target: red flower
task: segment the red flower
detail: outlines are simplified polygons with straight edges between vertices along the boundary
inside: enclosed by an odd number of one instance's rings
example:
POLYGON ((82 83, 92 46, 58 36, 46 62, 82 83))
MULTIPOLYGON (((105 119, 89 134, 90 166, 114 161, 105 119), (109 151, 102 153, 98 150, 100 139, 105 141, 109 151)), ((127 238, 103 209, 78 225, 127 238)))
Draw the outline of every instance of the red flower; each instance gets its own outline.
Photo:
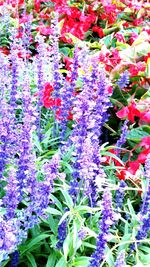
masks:
POLYGON ((139 163, 144 164, 146 160, 147 156, 150 152, 150 147, 144 150, 139 154, 137 159, 139 163))
POLYGON ((103 29, 95 25, 96 26, 92 27, 93 32, 99 33, 98 34, 100 38, 104 37, 104 34, 103 29))
POLYGON ((41 0, 34 0, 34 8, 37 13, 40 11, 41 0))
POLYGON ((54 100, 51 96, 51 94, 54 90, 54 89, 49 82, 46 82, 44 86, 43 95, 42 99, 44 107, 49 108, 54 106, 55 105, 55 101, 54 100))
POLYGON ((2 54, 8 55, 10 52, 7 47, 3 47, 5 46, 1 47, 0 48, 0 52, 4 53, 2 54))
POLYGON ((141 120, 147 123, 150 123, 150 112, 148 109, 147 111, 141 112, 140 119, 141 120))
POLYGON ((47 35, 53 34, 51 33, 53 32, 50 26, 40 26, 35 29, 41 33, 41 34, 46 36, 47 35))
POLYGON ((137 62, 136 65, 131 64, 129 67, 130 76, 133 77, 138 75, 141 70, 141 72, 145 71, 146 65, 144 62, 137 62))
POLYGON ((144 146, 142 147, 149 148, 150 150, 150 136, 145 136, 147 137, 143 137, 139 145, 140 146, 144 146))
POLYGON ((141 150, 143 151, 139 153, 141 154, 139 154, 137 159, 139 163, 144 164, 148 154, 150 153, 150 136, 146 136, 145 138, 144 136, 138 146, 145 148, 143 149, 145 150, 141 150))
POLYGON ((117 112, 117 116, 122 119, 122 118, 126 118, 125 117, 133 123, 134 123, 135 118, 133 117, 137 116, 135 117, 140 117, 141 113, 140 112, 136 107, 136 104, 133 100, 132 102, 128 107, 124 107, 124 108, 117 112))

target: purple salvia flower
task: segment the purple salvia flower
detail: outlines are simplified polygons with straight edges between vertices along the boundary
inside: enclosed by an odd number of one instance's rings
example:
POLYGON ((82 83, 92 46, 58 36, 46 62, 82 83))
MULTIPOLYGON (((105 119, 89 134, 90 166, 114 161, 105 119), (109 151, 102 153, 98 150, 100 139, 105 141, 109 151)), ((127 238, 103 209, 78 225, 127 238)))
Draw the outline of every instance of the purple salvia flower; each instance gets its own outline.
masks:
POLYGON ((150 154, 148 154, 148 155, 145 162, 145 177, 147 181, 147 185, 146 190, 143 201, 143 206, 142 204, 141 210, 139 215, 141 222, 141 226, 139 228, 136 238, 138 240, 146 238, 150 230, 149 226, 150 224, 150 154))
POLYGON ((41 133, 40 120, 41 122, 41 109, 43 105, 42 99, 43 95, 43 91, 45 80, 45 74, 44 76, 45 70, 46 58, 47 54, 46 45, 44 41, 44 37, 42 36, 38 36, 37 38, 38 46, 37 51, 38 53, 36 57, 36 63, 37 81, 38 96, 37 107, 37 111, 38 115, 36 121, 37 132, 39 140, 41 141, 42 136, 41 133))
POLYGON ((78 232, 78 237, 81 241, 82 240, 87 236, 87 231, 83 228, 81 228, 78 232))
POLYGON ((126 267, 125 258, 125 251, 124 250, 119 253, 115 263, 115 267, 126 267))
POLYGON ((13 122, 15 119, 15 109, 12 110, 11 104, 7 103, 7 99, 9 99, 9 91, 11 91, 10 85, 11 83, 11 78, 10 80, 11 73, 9 69, 10 62, 8 60, 4 55, 0 53, 1 76, 0 83, 0 88, 1 92, 0 93, 1 97, 0 118, 0 130, 1 128, 0 137, 0 177, 2 180, 3 169, 4 171, 5 165, 12 157, 10 156, 15 154, 16 152, 13 145, 16 140, 16 134, 13 133, 15 126, 14 128, 13 122))
MULTIPOLYGON (((98 80, 97 83, 95 90, 96 90, 95 95, 93 95, 95 101, 95 105, 93 110, 92 115, 90 118, 91 120, 90 130, 92 133, 94 138, 94 136, 96 136, 100 137, 102 133, 102 127, 106 121, 107 121, 109 116, 108 112, 108 108, 111 107, 110 98, 109 100, 110 95, 108 92, 108 85, 109 87, 108 81, 104 72, 102 70, 99 74, 98 80)), ((95 66, 95 63, 94 64, 95 66)))
POLYGON ((119 79, 116 83, 120 88, 121 89, 122 89, 128 86, 129 82, 129 74, 128 70, 125 70, 121 75, 119 79))
POLYGON ((120 210, 122 208, 124 199, 125 192, 124 189, 127 185, 126 184, 124 181, 120 181, 119 187, 116 191, 115 198, 116 206, 117 210, 120 210))
MULTIPOLYGON (((136 239, 137 241, 146 238, 150 230, 150 226, 149 228, 150 222, 150 154, 148 154, 148 155, 145 162, 145 177, 147 180, 147 185, 146 190, 144 196, 143 202, 140 213, 139 214, 139 219, 141 223, 140 224, 138 228, 138 233, 137 231, 136 239)), ((135 250, 135 244, 132 244, 130 247, 131 252, 132 251, 135 250)), ((138 245, 140 245, 140 242, 138 242, 138 245)))
POLYGON ((35 173, 35 167, 33 150, 32 143, 32 135, 35 119, 33 115, 34 109, 32 106, 30 90, 29 83, 28 73, 27 68, 28 70, 28 64, 25 64, 24 76, 24 80, 22 84, 22 124, 20 130, 19 143, 20 141, 19 158, 17 164, 18 164, 17 177, 20 193, 20 197, 22 197, 24 193, 24 189, 25 187, 26 191, 30 192, 31 188, 35 186, 35 180, 36 182, 35 173))
POLYGON ((6 219, 7 220, 9 220, 15 217, 15 215, 16 209, 19 203, 19 198, 18 181, 16 179, 16 170, 14 168, 10 168, 12 169, 9 169, 9 176, 7 182, 8 182, 6 186, 5 187, 5 195, 2 200, 4 206, 6 210, 6 215, 5 213, 6 219))
POLYGON ((17 93, 18 86, 19 70, 19 63, 18 54, 19 50, 18 49, 18 45, 14 39, 13 42, 11 45, 10 55, 10 59, 12 64, 11 69, 11 76, 12 78, 11 83, 10 100, 10 113, 11 111, 13 116, 14 114, 14 118, 13 118, 15 121, 15 116, 14 109, 17 108, 17 103, 16 103, 18 96, 18 91, 17 93))
POLYGON ((67 222, 65 219, 58 227, 58 232, 57 239, 59 240, 57 244, 57 249, 61 249, 63 245, 64 240, 66 239, 67 233, 67 222))
POLYGON ((26 17, 27 21, 24 24, 24 28, 22 40, 23 44, 24 47, 26 52, 26 56, 25 59, 29 58, 27 57, 30 53, 31 55, 31 52, 29 48, 30 46, 31 32, 31 28, 32 16, 30 13, 29 16, 26 12, 26 10, 24 13, 26 17))
POLYGON ((31 204, 28 208, 38 216, 42 216, 47 208, 49 203, 50 193, 52 192, 53 186, 53 182, 56 178, 58 174, 59 162, 59 155, 57 154, 55 154, 49 163, 45 163, 43 167, 43 171, 45 175, 45 181, 36 183, 35 188, 33 188, 31 198, 31 204))
POLYGON ((9 267, 18 267, 19 261, 19 253, 16 249, 16 251, 12 253, 11 257, 11 261, 9 267))
POLYGON ((9 11, 6 3, 3 3, 2 10, 2 14, 0 22, 2 26, 4 31, 6 31, 7 34, 9 30, 10 20, 10 12, 9 11))
POLYGON ((3 216, 0 216, 0 257, 0 263, 7 258, 8 254, 12 252, 16 247, 18 245, 17 236, 17 230, 15 224, 13 220, 5 221, 3 216))
POLYGON ((120 150, 119 148, 123 147, 121 146, 125 144, 128 132, 128 127, 127 123, 128 125, 128 120, 125 120, 125 121, 122 127, 121 128, 121 132, 122 130, 121 135, 116 144, 118 156, 120 152, 120 150))
MULTIPOLYGON (((59 62, 60 58, 59 51, 59 36, 58 19, 58 13, 55 13, 55 16, 53 20, 52 21, 52 26, 51 26, 53 30, 52 41, 53 39, 53 47, 52 45, 53 51, 53 79, 54 91, 54 95, 53 93, 54 98, 58 98, 60 97, 61 81, 62 78, 60 73, 59 70, 59 62)), ((55 107, 55 111, 57 108, 58 107, 55 107)))
POLYGON ((82 91, 78 96, 77 94, 77 99, 74 103, 73 114, 74 112, 74 118, 77 122, 79 122, 72 126, 74 127, 74 128, 72 133, 70 137, 71 142, 74 144, 75 148, 74 157, 75 155, 76 161, 73 165, 73 169, 74 169, 73 175, 74 179, 73 180, 70 184, 71 185, 71 189, 69 189, 74 191, 77 186, 77 180, 80 176, 79 172, 80 168, 80 158, 82 158, 82 153, 86 136, 87 136, 87 129, 89 121, 89 118, 94 105, 94 101, 92 101, 92 97, 91 96, 93 92, 92 93, 94 78, 95 80, 95 69, 92 73, 93 74, 93 78, 91 78, 91 73, 90 74, 89 79, 90 87, 87 81, 87 77, 84 81, 82 91), (93 82, 90 81, 93 80, 93 82))
MULTIPOLYGON (((96 201, 97 194, 96 191, 96 185, 95 180, 97 175, 95 174, 99 173, 100 166, 94 162, 93 156, 95 152, 95 147, 92 145, 91 140, 89 136, 88 135, 83 144, 83 149, 81 155, 78 160, 78 161, 80 164, 80 171, 79 176, 82 182, 83 182, 84 194, 88 197, 90 202, 90 206, 91 206, 95 205, 96 201)), ((98 157, 99 155, 99 163, 100 161, 100 154, 96 156, 98 157)))
POLYGON ((108 188, 106 188, 103 194, 102 207, 102 216, 101 220, 99 224, 100 233, 99 234, 97 237, 96 248, 95 252, 91 255, 91 259, 90 262, 89 267, 98 267, 100 266, 100 262, 104 259, 106 245, 108 240, 110 239, 110 227, 114 222, 114 216, 112 208, 112 196, 108 188))
POLYGON ((6 151, 8 136, 9 125, 8 110, 8 105, 5 98, 5 95, 3 95, 1 99, 0 119, 0 127, 1 131, 0 132, 0 180, 1 180, 3 176, 3 172, 5 168, 5 164, 7 160, 7 155, 6 151))
POLYGON ((74 50, 73 65, 72 64, 71 81, 69 85, 66 81, 62 89, 61 96, 61 117, 62 119, 60 123, 61 123, 61 132, 60 137, 62 141, 64 140, 67 127, 68 117, 69 113, 71 110, 75 97, 74 98, 76 83, 78 75, 78 64, 79 58, 78 51, 78 47, 76 46, 74 50))
POLYGON ((6 151, 8 159, 7 159, 9 163, 12 161, 14 161, 14 157, 19 150, 19 146, 20 146, 18 137, 21 124, 20 125, 19 119, 16 114, 17 109, 19 109, 19 104, 18 106, 17 101, 19 98, 18 87, 20 84, 20 80, 19 82, 20 76, 20 74, 22 71, 23 60, 18 58, 19 44, 14 41, 14 39, 11 45, 10 55, 11 67, 11 71, 6 73, 7 75, 11 77, 10 82, 11 86, 7 87, 10 88, 9 92, 9 101, 7 113, 8 114, 9 122, 7 130, 8 134, 7 138, 7 142, 6 151))
POLYGON ((74 101, 74 106, 73 110, 74 114, 74 118, 78 123, 75 124, 70 140, 72 141, 75 147, 74 156, 75 154, 75 162, 73 165, 74 170, 73 175, 74 179, 70 183, 71 188, 70 191, 70 195, 77 187, 77 179, 80 178, 82 182, 84 181, 86 189, 86 194, 90 196, 91 205, 94 205, 96 198, 96 188, 95 179, 99 173, 100 161, 99 150, 100 150, 99 143, 99 138, 101 134, 101 129, 104 123, 108 118, 107 111, 110 105, 108 90, 107 91, 108 86, 107 81, 105 75, 101 72, 99 75, 98 66, 96 62, 92 62, 92 70, 90 73, 86 72, 86 77, 82 79, 84 80, 82 91, 77 97, 77 101, 74 101), (85 168, 89 173, 89 169, 91 175, 82 175, 85 174, 85 168), (90 147, 90 149, 87 149, 87 146, 90 147), (91 199, 93 195, 94 199, 91 199), (88 193, 91 192, 91 195, 88 193))

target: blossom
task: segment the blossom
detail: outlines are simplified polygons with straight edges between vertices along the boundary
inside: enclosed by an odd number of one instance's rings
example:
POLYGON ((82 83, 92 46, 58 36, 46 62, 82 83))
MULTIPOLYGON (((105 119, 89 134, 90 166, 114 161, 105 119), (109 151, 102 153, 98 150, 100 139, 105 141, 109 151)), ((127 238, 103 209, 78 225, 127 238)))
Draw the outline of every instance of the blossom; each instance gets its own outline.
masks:
POLYGON ((126 71, 124 71, 121 75, 119 79, 116 83, 120 88, 121 89, 122 89, 126 87, 127 87, 127 86, 129 83, 129 73, 126 69, 126 71))
POLYGON ((140 117, 140 111, 137 109, 135 101, 132 101, 130 105, 129 103, 129 106, 123 108, 117 112, 117 117, 122 118, 126 118, 133 123, 134 123, 135 117, 136 115, 136 117, 140 117))
MULTIPOLYGON (((12 252, 16 247, 18 244, 18 240, 17 236, 19 233, 19 232, 16 226, 16 221, 12 220, 5 221, 4 216, 1 215, 0 218, 0 246, 1 260, 5 259, 7 258, 8 254, 12 252)), ((1 261, 0 262, 1 264, 1 261)))
POLYGON ((115 200, 116 204, 116 208, 119 209, 121 209, 123 204, 125 192, 124 189, 126 187, 126 183, 124 181, 120 181, 119 187, 116 191, 115 200))
MULTIPOLYGON (((149 229, 150 221, 150 152, 147 156, 145 164, 145 169, 146 187, 145 194, 143 196, 143 203, 140 211, 139 216, 141 223, 138 230, 136 237, 136 241, 146 238, 149 232, 150 228, 149 229)), ((132 249, 135 247, 133 244, 132 249)))
POLYGON ((121 128, 122 132, 120 137, 117 141, 116 145, 117 149, 117 153, 119 154, 120 150, 119 148, 123 147, 121 146, 125 144, 127 135, 128 133, 128 126, 127 125, 128 121, 126 119, 122 127, 121 128))
POLYGON ((17 267, 19 262, 19 253, 16 249, 16 251, 12 253, 11 257, 11 261, 9 266, 12 267, 17 267))
POLYGON ((126 267, 125 258, 125 252, 123 249, 118 255, 118 256, 115 263, 115 267, 126 267))
POLYGON ((57 238, 58 240, 57 247, 58 249, 62 248, 63 243, 66 238, 67 232, 67 222, 65 219, 58 227, 58 234, 57 238))
POLYGON ((97 237, 96 248, 95 252, 91 255, 91 261, 90 259, 89 267, 99 267, 100 263, 104 258, 106 245, 109 238, 110 231, 110 227, 114 222, 114 215, 112 209, 112 197, 110 192, 108 188, 107 187, 104 191, 103 195, 102 206, 102 216, 101 220, 99 224, 99 228, 100 232, 97 237))
POLYGON ((95 26, 92 27, 93 32, 95 32, 99 34, 97 35, 101 38, 105 36, 104 35, 103 29, 95 25, 95 26))
POLYGON ((8 179, 7 184, 5 187, 5 195, 2 200, 3 204, 4 205, 6 209, 6 213, 5 215, 7 219, 8 220, 15 217, 15 215, 16 209, 19 203, 20 194, 18 188, 19 190, 18 182, 16 178, 16 173, 15 169, 11 168, 9 171, 9 175, 8 179))

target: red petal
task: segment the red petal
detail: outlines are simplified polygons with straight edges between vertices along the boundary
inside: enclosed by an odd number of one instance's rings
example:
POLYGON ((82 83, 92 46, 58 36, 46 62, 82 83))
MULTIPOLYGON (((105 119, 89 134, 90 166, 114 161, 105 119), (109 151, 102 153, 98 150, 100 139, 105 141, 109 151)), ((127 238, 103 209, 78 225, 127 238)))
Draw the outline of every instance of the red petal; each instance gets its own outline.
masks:
POLYGON ((122 118, 127 117, 127 116, 129 112, 128 107, 125 107, 116 113, 117 117, 122 118))

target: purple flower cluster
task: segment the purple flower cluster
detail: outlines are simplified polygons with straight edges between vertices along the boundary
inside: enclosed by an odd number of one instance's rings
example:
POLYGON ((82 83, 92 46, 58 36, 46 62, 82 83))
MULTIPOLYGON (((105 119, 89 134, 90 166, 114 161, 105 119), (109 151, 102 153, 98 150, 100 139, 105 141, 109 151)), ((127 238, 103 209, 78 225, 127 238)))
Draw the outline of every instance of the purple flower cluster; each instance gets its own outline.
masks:
POLYGON ((106 188, 103 194, 102 207, 102 216, 101 220, 99 224, 99 228, 100 232, 97 237, 96 248, 95 252, 91 255, 91 259, 90 262, 89 267, 98 267, 100 266, 100 262, 104 259, 106 245, 108 241, 110 238, 110 227, 114 222, 114 214, 112 208, 112 196, 108 188, 106 188))
POLYGON ((73 112, 75 121, 76 120, 70 139, 72 142, 75 149, 73 154, 74 156, 73 170, 74 168, 73 176, 73 180, 70 184, 70 193, 72 196, 77 194, 78 191, 75 192, 75 188, 79 188, 78 183, 79 178, 84 189, 84 194, 88 196, 91 206, 95 205, 96 201, 96 187, 95 180, 97 176, 99 176, 101 158, 100 160, 100 137, 102 132, 102 128, 103 124, 107 121, 108 117, 108 109, 110 105, 108 89, 108 83, 104 73, 98 69, 98 65, 95 60, 90 62, 91 65, 89 65, 89 60, 87 64, 89 71, 86 70, 86 75, 83 74, 83 83, 82 92, 76 97, 77 101, 74 101, 74 105, 73 112))
POLYGON ((120 181, 119 187, 116 191, 115 199, 116 205, 117 210, 120 210, 122 208, 124 199, 125 192, 124 189, 126 187, 126 183, 124 181, 120 181))
MULTIPOLYGON (((0 137, 0 178, 5 181, 4 189, 4 195, 1 200, 1 205, 0 210, 4 209, 4 215, 0 217, 0 263, 7 258, 8 254, 12 253, 27 235, 27 231, 39 222, 39 216, 44 216, 50 200, 50 194, 53 188, 53 181, 57 176, 59 165, 59 156, 55 155, 51 160, 43 165, 43 181, 37 181, 37 175, 36 156, 34 151, 33 138, 33 134, 36 130, 36 118, 37 112, 33 102, 31 93, 29 72, 31 65, 25 58, 18 58, 18 52, 24 49, 20 41, 12 40, 10 57, 5 58, 4 55, 0 53, 1 72, 0 87, 0 97, 1 101, 0 116, 0 124, 1 128, 0 137), (25 201, 26 207, 22 208, 18 208, 21 201, 25 201)), ((39 90, 42 90, 42 84, 44 80, 44 75, 42 69, 38 69, 37 73, 39 90)), ((42 51, 42 46, 38 48, 42 51)))
POLYGON ((129 79, 129 74, 128 70, 125 70, 121 75, 121 76, 117 82, 116 83, 120 88, 121 89, 122 89, 128 86, 130 80, 129 79))
POLYGON ((118 255, 118 256, 115 263, 115 267, 126 267, 125 258, 125 252, 123 249, 118 255))
POLYGON ((145 176, 147 184, 146 189, 143 200, 143 202, 140 213, 141 223, 141 225, 139 229, 137 234, 136 239, 139 240, 146 238, 150 230, 150 226, 149 228, 150 222, 150 154, 148 154, 145 164, 145 176))
POLYGON ((122 127, 121 128, 121 132, 122 130, 121 135, 116 144, 117 149, 117 153, 119 156, 120 152, 120 149, 119 148, 123 147, 121 146, 125 144, 128 132, 128 127, 127 123, 128 125, 128 120, 125 120, 125 121, 122 127))
POLYGON ((64 240, 66 239, 67 233, 67 222, 65 219, 58 227, 58 236, 57 237, 59 241, 58 240, 57 247, 58 249, 62 248, 64 240))
POLYGON ((73 62, 72 67, 71 78, 70 76, 71 82, 69 83, 66 81, 61 91, 61 122, 60 120, 61 127, 61 131, 60 135, 61 141, 64 141, 66 136, 65 137, 66 133, 67 125, 69 113, 71 110, 75 97, 75 91, 76 83, 78 75, 79 54, 78 48, 76 45, 74 52, 73 62))
POLYGON ((19 261, 19 253, 16 249, 16 251, 12 253, 11 257, 11 261, 9 267, 18 267, 19 261))

